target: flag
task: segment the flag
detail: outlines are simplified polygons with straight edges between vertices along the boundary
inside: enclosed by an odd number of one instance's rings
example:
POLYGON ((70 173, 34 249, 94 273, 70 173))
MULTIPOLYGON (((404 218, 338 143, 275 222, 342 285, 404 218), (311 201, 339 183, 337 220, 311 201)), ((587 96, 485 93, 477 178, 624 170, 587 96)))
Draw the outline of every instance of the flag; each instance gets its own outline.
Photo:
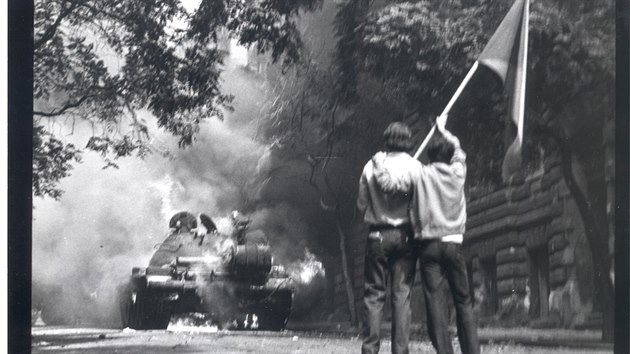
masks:
POLYGON ((498 75, 504 85, 504 89, 509 98, 509 117, 516 127, 516 137, 510 146, 503 161, 502 173, 504 181, 520 169, 522 160, 521 154, 523 138, 523 132, 525 105, 525 97, 528 39, 529 0, 516 0, 480 55, 478 59, 479 64, 485 66, 498 75))

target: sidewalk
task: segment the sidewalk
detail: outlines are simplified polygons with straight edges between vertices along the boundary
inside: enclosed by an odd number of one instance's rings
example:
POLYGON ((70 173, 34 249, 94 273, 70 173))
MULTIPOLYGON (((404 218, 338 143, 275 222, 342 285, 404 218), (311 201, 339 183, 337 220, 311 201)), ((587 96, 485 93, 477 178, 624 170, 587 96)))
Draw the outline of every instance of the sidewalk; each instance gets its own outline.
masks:
MULTIPOLYGON (((613 343, 602 343, 601 338, 601 331, 593 330, 547 329, 534 329, 523 327, 517 328, 478 328, 479 339, 482 344, 493 344, 502 343, 519 344, 528 346, 551 347, 588 348, 608 350, 613 351, 613 343)), ((302 323, 290 321, 287 327, 288 330, 310 332, 317 332, 331 334, 335 333, 342 336, 355 336, 359 334, 357 328, 351 326, 349 322, 332 322, 302 323)), ((419 340, 429 340, 424 325, 412 324, 412 338, 419 340)), ((383 338, 389 336, 391 325, 385 322, 381 329, 383 338)), ((455 337, 456 329, 453 327, 449 328, 455 337)))

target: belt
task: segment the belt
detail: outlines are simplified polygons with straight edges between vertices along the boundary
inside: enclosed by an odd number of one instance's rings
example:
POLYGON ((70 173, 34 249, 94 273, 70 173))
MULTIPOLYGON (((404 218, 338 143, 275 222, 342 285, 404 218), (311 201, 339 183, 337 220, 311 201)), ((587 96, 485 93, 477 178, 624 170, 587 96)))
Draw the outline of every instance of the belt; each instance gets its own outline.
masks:
POLYGON ((369 231, 382 231, 398 229, 404 230, 405 229, 410 229, 411 225, 409 223, 405 223, 397 226, 389 225, 389 224, 369 225, 369 231))

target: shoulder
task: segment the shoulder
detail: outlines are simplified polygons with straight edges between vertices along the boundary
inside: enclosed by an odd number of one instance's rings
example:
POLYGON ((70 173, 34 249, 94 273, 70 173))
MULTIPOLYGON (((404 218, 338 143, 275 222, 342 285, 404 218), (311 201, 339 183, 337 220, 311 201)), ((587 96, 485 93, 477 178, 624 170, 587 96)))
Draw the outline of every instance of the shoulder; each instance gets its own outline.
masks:
POLYGON ((417 159, 407 154, 404 160, 404 164, 406 169, 414 176, 420 174, 425 166, 417 159))
POLYGON ((364 166, 362 172, 362 176, 364 177, 368 177, 372 174, 374 167, 373 163, 370 159, 364 166))
POLYGON ((400 162, 404 163, 405 165, 412 166, 416 166, 419 164, 421 164, 420 161, 414 158, 410 155, 406 153, 401 153, 401 154, 397 156, 400 162))
POLYGON ((363 172, 364 170, 364 172, 372 170, 374 165, 371 159, 364 165, 363 172))

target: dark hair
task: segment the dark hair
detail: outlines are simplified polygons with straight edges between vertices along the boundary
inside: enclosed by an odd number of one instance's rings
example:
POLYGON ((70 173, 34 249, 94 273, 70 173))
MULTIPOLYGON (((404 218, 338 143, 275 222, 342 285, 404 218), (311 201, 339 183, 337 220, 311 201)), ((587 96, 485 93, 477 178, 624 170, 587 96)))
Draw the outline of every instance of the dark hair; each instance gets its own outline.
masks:
POLYGON ((197 221, 195 216, 188 212, 180 212, 176 214, 170 219, 169 224, 169 228, 173 228, 184 229, 184 228, 189 231, 192 229, 197 228, 197 221), (179 226, 178 224, 179 221, 179 226))
POLYGON ((385 148, 390 151, 396 151, 405 152, 412 148, 411 134, 411 130, 405 123, 399 122, 395 122, 390 124, 384 132, 383 136, 385 144, 385 148))
POLYGON ((450 163, 454 153, 455 148, 453 144, 448 141, 439 131, 437 131, 431 141, 427 150, 427 154, 430 162, 432 163, 437 162, 450 163))

